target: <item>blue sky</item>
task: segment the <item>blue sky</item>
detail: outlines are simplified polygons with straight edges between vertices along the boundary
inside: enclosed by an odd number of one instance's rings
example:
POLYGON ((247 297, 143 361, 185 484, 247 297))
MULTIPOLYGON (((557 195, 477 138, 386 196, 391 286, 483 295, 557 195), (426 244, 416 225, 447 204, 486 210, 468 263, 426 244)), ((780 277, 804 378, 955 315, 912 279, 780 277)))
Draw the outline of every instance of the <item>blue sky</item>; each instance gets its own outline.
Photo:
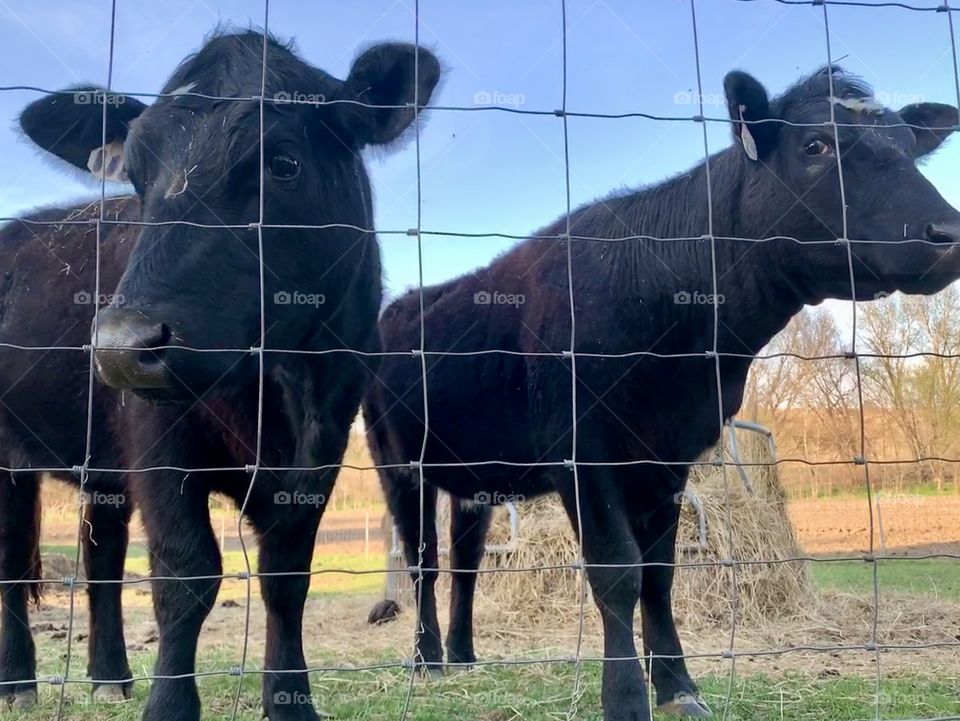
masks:
MULTIPOLYGON (((421 134, 423 228, 430 231, 531 233, 565 211, 562 120, 501 112, 437 112, 431 114, 421 134)), ((567 0, 568 48, 568 110, 688 116, 697 112, 691 97, 697 86, 689 0, 567 0)), ((420 41, 440 55, 447 73, 436 103, 472 107, 488 98, 524 109, 550 111, 561 106, 561 0, 420 0, 420 41)), ((696 0, 706 115, 725 118, 722 87, 723 74, 736 67, 754 73, 773 94, 827 61, 822 9, 766 1, 696 0)), ((861 76, 894 108, 918 100, 958 103, 946 14, 893 8, 833 7, 828 8, 834 59, 861 76)), ((106 82, 110 0, 0 0, 0 84, 59 88, 81 81, 106 82)), ((701 128, 692 122, 569 118, 571 198, 575 206, 620 188, 650 184, 690 167, 704 157, 701 128)), ((217 22, 263 25, 263 0, 166 0, 162 3, 117 0, 114 89, 156 93, 177 62, 196 48, 217 22)), ((343 78, 358 51, 378 41, 414 38, 413 0, 272 0, 270 30, 296 41, 304 58, 343 78)), ((99 189, 43 159, 15 130, 16 114, 37 95, 26 91, 0 92, 0 216, 11 216, 37 206, 94 197, 99 189)), ((389 155, 371 154, 369 166, 374 184, 377 228, 401 231, 416 225, 415 152, 413 143, 389 155)), ((513 243, 508 240, 427 236, 423 239, 425 281, 439 282, 485 263, 513 243)), ((417 282, 417 241, 405 235, 382 235, 388 292, 394 294, 417 282)), ((960 137, 927 163, 924 170, 950 202, 960 208, 960 137)), ((712 152, 730 144, 727 124, 709 124, 709 145, 712 152)), ((915 6, 937 7, 937 0, 911 0, 915 6)))

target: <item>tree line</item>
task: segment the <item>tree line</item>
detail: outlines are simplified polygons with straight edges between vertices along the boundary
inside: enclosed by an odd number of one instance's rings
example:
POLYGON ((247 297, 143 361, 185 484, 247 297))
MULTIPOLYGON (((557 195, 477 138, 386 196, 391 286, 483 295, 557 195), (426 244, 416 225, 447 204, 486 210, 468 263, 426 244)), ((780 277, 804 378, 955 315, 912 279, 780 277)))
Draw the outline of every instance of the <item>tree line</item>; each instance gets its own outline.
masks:
POLYGON ((954 459, 960 461, 960 292, 953 286, 932 297, 896 295, 857 305, 855 327, 842 328, 834 313, 822 307, 806 307, 761 353, 751 370, 740 417, 758 421, 774 431, 780 459, 802 459, 809 463, 782 463, 781 474, 790 494, 819 496, 865 489, 865 472, 869 472, 872 485, 890 492, 911 492, 919 489, 960 492, 960 475, 954 459), (867 468, 853 460, 861 457, 871 460, 867 468))

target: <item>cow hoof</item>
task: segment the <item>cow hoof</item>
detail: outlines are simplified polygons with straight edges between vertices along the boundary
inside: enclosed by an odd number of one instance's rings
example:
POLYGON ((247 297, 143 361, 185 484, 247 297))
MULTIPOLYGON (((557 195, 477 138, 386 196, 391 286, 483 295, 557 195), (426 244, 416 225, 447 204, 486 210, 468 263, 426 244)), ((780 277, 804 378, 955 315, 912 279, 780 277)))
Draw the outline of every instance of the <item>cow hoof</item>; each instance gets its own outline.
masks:
POLYGON ((372 625, 381 625, 392 621, 396 619, 400 612, 400 608, 396 601, 386 599, 379 602, 373 607, 368 616, 368 623, 372 625))
POLYGON ((92 695, 93 701, 99 703, 119 703, 128 700, 132 697, 132 691, 130 687, 119 684, 102 684, 95 688, 92 695))
POLYGON ((711 711, 703 702, 690 695, 681 695, 676 698, 659 705, 657 708, 659 712, 670 715, 688 718, 707 718, 711 716, 711 711))
POLYGON ((38 704, 38 694, 36 689, 32 688, 15 692, 12 698, 11 705, 11 709, 22 710, 26 710, 32 708, 38 704))

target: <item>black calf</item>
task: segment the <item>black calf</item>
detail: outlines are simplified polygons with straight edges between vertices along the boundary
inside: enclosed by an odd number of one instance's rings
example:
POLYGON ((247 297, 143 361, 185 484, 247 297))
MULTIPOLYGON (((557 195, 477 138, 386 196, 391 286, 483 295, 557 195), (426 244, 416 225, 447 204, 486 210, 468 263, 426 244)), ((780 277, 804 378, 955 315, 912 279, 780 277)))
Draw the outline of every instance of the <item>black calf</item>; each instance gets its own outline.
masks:
MULTIPOLYGON (((725 81, 736 145, 710 157, 714 240, 708 239, 707 170, 705 163, 655 187, 602 200, 578 209, 568 220, 562 219, 478 271, 423 291, 429 423, 423 473, 426 482, 460 498, 478 501, 504 494, 558 493, 575 528, 581 526, 588 578, 603 621, 605 658, 602 694, 605 721, 645 721, 650 711, 633 630, 634 609, 640 603, 645 654, 653 656, 651 676, 661 708, 698 717, 708 713, 686 669, 671 610, 672 567, 673 561, 678 508, 674 500, 685 485, 690 463, 718 439, 724 420, 738 411, 751 358, 804 306, 830 298, 870 299, 889 292, 934 293, 960 277, 960 216, 916 169, 915 160, 934 150, 957 125, 957 108, 926 103, 892 111, 875 104, 867 88, 835 68, 819 71, 771 101, 756 79, 735 71, 725 81), (568 250, 572 257, 576 368, 577 445, 573 446, 571 327, 568 288, 568 250), (846 220, 853 249, 852 278, 847 243, 835 242, 844 230, 837 158, 841 157, 846 191, 846 220), (525 303, 497 302, 498 297, 525 298, 525 303), (576 457, 579 489, 568 463, 576 457), (840 125, 835 138, 830 109, 840 125), (737 238, 769 239, 761 244, 737 238)), ((376 463, 401 467, 420 457, 424 436, 422 360, 403 353, 420 346, 420 295, 415 291, 393 302, 379 322, 384 349, 391 352, 363 403, 368 435, 376 463)), ((408 549, 423 543, 425 567, 431 567, 436 556, 431 503, 419 538, 418 506, 405 500, 419 495, 417 475, 385 467, 380 475, 408 549)), ((419 657, 428 665, 442 662, 430 575, 424 582, 419 657)), ((470 627, 462 621, 472 584, 458 591, 447 649, 450 661, 470 657, 470 627)), ((454 557, 476 559, 485 535, 481 526, 454 539, 454 557)))
MULTIPOLYGON (((75 224, 47 225, 13 222, 0 230, 0 268, 8 269, 0 286, 0 464, 14 469, 0 484, 0 582, 30 581, 19 585, 3 584, 0 633, 0 692, 18 708, 36 702, 36 654, 30 631, 27 603, 30 594, 39 602, 40 556, 40 473, 30 468, 70 469, 84 465, 90 360, 79 348, 89 343, 89 322, 95 310, 95 265, 92 261, 95 227, 87 224, 100 217, 99 202, 80 208, 47 210, 31 215, 28 220, 50 223, 71 219, 75 224), (25 350, 2 345, 74 347, 79 350, 25 350)), ((84 566, 89 580, 122 580, 132 502, 122 475, 90 472, 85 488, 82 546, 84 566)), ((113 699, 130 696, 129 670, 122 625, 120 582, 88 584, 89 615, 88 668, 96 698, 113 699)), ((117 393, 95 393, 90 468, 120 468, 121 461, 113 429, 112 409, 121 404, 117 393)), ((103 227, 101 281, 104 287, 115 288, 137 233, 121 224, 103 227)), ((129 199, 109 199, 104 216, 121 223, 139 217, 137 204, 129 199)), ((66 470, 53 474, 57 480, 79 487, 79 475, 66 470)))
MULTIPOLYGON (((103 138, 103 104, 75 101, 75 92, 45 97, 31 104, 20 117, 25 133, 41 147, 80 169, 132 184, 138 197, 115 201, 147 224, 124 246, 115 225, 102 226, 104 287, 117 290, 104 308, 64 312, 65 298, 91 289, 69 274, 57 275, 62 266, 93 272, 93 238, 19 268, 0 296, 0 319, 16 317, 16 329, 0 324, 0 341, 79 345, 93 340, 97 385, 93 468, 130 468, 129 485, 141 509, 147 533, 159 636, 158 658, 144 718, 153 721, 197 721, 202 713, 194 674, 199 631, 218 593, 222 564, 207 512, 210 492, 232 497, 255 529, 260 542, 260 585, 267 612, 267 638, 262 693, 264 711, 271 720, 314 720, 300 628, 315 535, 372 363, 351 351, 377 351, 376 319, 381 295, 379 252, 372 226, 372 197, 361 153, 366 146, 395 142, 415 119, 417 101, 426 104, 439 78, 439 64, 432 54, 408 44, 379 44, 360 55, 343 81, 303 61, 288 46, 253 32, 214 35, 198 52, 181 62, 151 107, 124 96, 107 99, 106 145, 103 138), (265 71, 267 89, 261 129, 261 79, 265 71), (306 95, 310 104, 289 100, 306 95)), ((24 440, 23 465, 39 465, 50 436, 69 438, 58 455, 82 464, 82 421, 71 413, 86 404, 87 355, 75 353, 34 374, 24 392, 24 427, 43 430, 24 440), (68 415, 57 407, 64 390, 53 393, 50 378, 69 378, 68 415)), ((53 225, 32 242, 8 232, 3 245, 17 255, 23 246, 57 248, 69 234, 53 225)), ((106 620, 102 628, 119 630, 118 601, 105 590, 94 592, 91 603, 106 620)), ((11 379, 29 362, 22 351, 3 350, 0 378, 11 379)), ((98 656, 118 647, 116 635, 99 633, 93 642, 98 656)), ((109 545, 104 566, 120 558, 126 540, 109 545)), ((33 668, 21 660, 11 672, 28 679, 33 668)), ((9 641, 15 652, 25 648, 21 631, 9 641)), ((93 88, 76 90, 92 98, 93 88)))

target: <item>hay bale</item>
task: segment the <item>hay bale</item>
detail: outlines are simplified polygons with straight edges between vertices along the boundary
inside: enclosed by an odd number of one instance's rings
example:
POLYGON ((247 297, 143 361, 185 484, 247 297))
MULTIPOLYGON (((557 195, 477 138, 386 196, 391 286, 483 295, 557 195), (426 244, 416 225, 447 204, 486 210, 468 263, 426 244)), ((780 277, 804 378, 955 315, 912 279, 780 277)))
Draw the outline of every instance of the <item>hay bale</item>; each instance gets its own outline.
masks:
MULTIPOLYGON (((707 533, 704 548, 679 553, 674 588, 674 612, 679 625, 729 627, 735 607, 738 624, 755 625, 775 619, 808 617, 818 604, 805 562, 777 563, 802 554, 785 508, 785 496, 776 465, 746 467, 753 491, 747 489, 734 466, 703 465, 694 468, 687 488, 698 496, 705 517, 707 533), (720 563, 730 559, 748 564, 735 566, 735 594, 732 583, 734 569, 720 563)), ((514 553, 486 557, 482 568, 505 572, 481 574, 477 587, 478 604, 495 606, 499 614, 523 616, 529 624, 541 620, 550 624, 579 614, 580 573, 570 566, 580 558, 579 546, 558 498, 549 495, 523 504, 520 508, 520 546, 514 553)), ((741 432, 737 435, 743 463, 770 463, 773 459, 765 439, 753 433, 741 432)), ((677 541, 680 546, 697 545, 699 538, 697 513, 684 501, 677 541)), ((504 544, 509 536, 507 513, 497 509, 488 544, 504 544)), ((441 545, 448 545, 448 505, 440 503, 441 545)), ((410 584, 403 578, 397 600, 404 606, 413 602, 410 584)), ((449 576, 444 575, 437 586, 440 604, 448 603, 449 576)), ((704 454, 707 461, 717 461, 717 449, 704 454)), ((441 558, 441 567, 448 567, 448 557, 441 558)), ((592 601, 586 604, 592 614, 592 601)))
MULTIPOLYGON (((746 467, 752 486, 752 493, 742 482, 735 466, 727 466, 725 477, 723 467, 699 466, 692 471, 689 487, 700 499, 706 519, 707 531, 706 547, 695 552, 683 554, 678 560, 683 566, 677 569, 674 589, 675 607, 678 620, 696 624, 729 625, 735 607, 738 624, 753 626, 775 618, 806 617, 818 603, 806 563, 798 561, 779 562, 803 555, 787 513, 785 495, 776 465, 746 467), (746 564, 733 567, 701 564, 731 559, 746 564)), ((753 433, 741 432, 738 436, 742 462, 747 463, 770 463, 773 459, 765 440, 753 433)), ((679 536, 690 539, 693 524, 689 508, 685 504, 679 536)), ((715 448, 708 456, 711 461, 717 460, 718 452, 715 448)))

